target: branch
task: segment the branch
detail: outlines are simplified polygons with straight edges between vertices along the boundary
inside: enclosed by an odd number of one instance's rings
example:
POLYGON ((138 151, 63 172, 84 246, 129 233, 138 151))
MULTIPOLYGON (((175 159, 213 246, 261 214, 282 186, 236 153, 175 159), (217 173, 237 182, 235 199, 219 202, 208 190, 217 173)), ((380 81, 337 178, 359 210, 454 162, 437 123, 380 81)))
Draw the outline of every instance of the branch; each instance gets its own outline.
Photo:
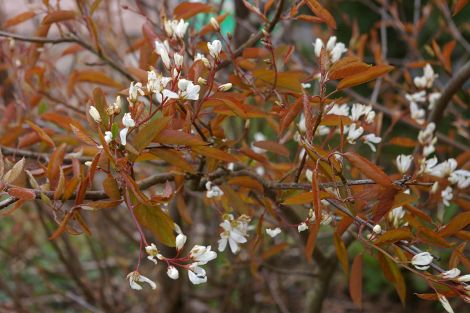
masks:
MULTIPOLYGON (((15 156, 24 157, 30 159, 41 160, 39 161, 48 162, 50 159, 50 155, 46 153, 43 153, 26 150, 21 149, 17 149, 0 145, 0 150, 3 155, 8 156, 15 156)), ((67 163, 71 163, 72 159, 77 159, 81 162, 91 161, 94 160, 90 157, 75 157, 65 156, 64 158, 64 162, 67 163)))
POLYGON ((456 94, 470 77, 470 61, 468 61, 459 71, 456 75, 449 80, 436 104, 434 109, 431 113, 428 119, 428 122, 433 122, 437 124, 439 120, 443 117, 443 114, 447 106, 451 100, 454 94, 456 94))
POLYGON ((76 37, 54 38, 37 37, 31 36, 26 36, 0 30, 0 37, 12 38, 16 40, 35 43, 48 44, 48 43, 53 44, 71 43, 75 43, 94 54, 104 62, 125 77, 130 81, 135 80, 125 69, 113 60, 107 56, 100 50, 96 50, 89 44, 85 42, 81 39, 76 37))

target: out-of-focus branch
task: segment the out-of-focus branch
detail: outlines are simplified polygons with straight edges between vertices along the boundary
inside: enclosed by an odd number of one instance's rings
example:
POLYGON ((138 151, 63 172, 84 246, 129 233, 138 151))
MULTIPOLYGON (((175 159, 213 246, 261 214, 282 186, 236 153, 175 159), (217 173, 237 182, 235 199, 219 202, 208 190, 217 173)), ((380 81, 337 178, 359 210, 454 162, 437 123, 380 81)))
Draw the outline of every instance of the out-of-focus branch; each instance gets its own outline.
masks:
MULTIPOLYGON (((257 34, 250 37, 245 43, 241 44, 238 48, 234 50, 234 57, 238 56, 242 53, 245 48, 250 47, 254 45, 261 39, 265 36, 264 34, 265 32, 270 33, 274 28, 280 19, 285 0, 279 0, 276 7, 275 11, 274 16, 271 21, 266 24, 257 34)), ((218 65, 220 69, 230 64, 230 60, 226 60, 218 65)))
POLYGON ((35 43, 50 44, 75 43, 79 45, 90 52, 94 54, 104 62, 125 77, 130 81, 135 80, 124 68, 109 57, 102 52, 104 51, 94 49, 92 46, 81 39, 76 37, 52 38, 38 37, 30 36, 26 36, 0 30, 0 37, 12 38, 16 40, 35 43))
MULTIPOLYGON (((444 111, 454 95, 459 91, 464 84, 470 77, 470 61, 468 61, 457 73, 454 77, 451 78, 445 87, 441 94, 441 96, 437 102, 434 109, 429 116, 428 122, 432 122, 437 123, 443 116, 444 111)), ((467 146, 467 151, 469 149, 467 146)))
MULTIPOLYGON (((18 149, 4 146, 0 146, 0 150, 3 155, 7 156, 11 156, 24 157, 29 159, 33 159, 45 162, 48 162, 50 159, 50 155, 46 153, 42 153, 28 150, 18 149)), ((92 161, 92 157, 73 157, 65 156, 64 158, 64 162, 69 163, 70 163, 72 159, 77 159, 81 162, 92 161)))

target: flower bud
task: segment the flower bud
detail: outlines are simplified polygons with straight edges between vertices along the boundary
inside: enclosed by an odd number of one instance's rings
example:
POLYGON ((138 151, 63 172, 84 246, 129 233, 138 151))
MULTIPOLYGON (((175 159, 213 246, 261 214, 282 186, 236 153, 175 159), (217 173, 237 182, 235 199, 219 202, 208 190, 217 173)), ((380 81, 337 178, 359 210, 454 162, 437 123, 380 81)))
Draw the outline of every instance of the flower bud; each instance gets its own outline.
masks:
POLYGON ((417 253, 412 259, 411 262, 413 266, 420 270, 427 270, 432 262, 433 260, 433 256, 428 252, 417 253))
POLYGON ((187 239, 187 237, 183 234, 178 234, 176 237, 176 243, 175 245, 177 250, 181 250, 183 247, 187 239))
POLYGON ((90 115, 96 123, 100 123, 101 122, 101 118, 99 113, 97 109, 95 108, 97 107, 91 106, 90 105, 89 112, 90 115))
POLYGON ((380 224, 379 226, 378 224, 373 227, 373 232, 376 234, 381 234, 382 230, 380 224))
POLYGON ((466 274, 468 275, 464 275, 457 278, 457 281, 462 282, 470 282, 470 274, 466 274))
POLYGON ((232 88, 232 84, 230 83, 225 83, 227 84, 220 85, 218 88, 219 91, 223 91, 224 92, 230 90, 232 88))
POLYGON ((211 17, 210 20, 210 22, 215 31, 219 32, 220 30, 220 26, 217 20, 213 17, 211 17))
POLYGON ((205 85, 207 84, 207 80, 201 77, 199 77, 197 81, 199 85, 205 85))
POLYGON ((173 266, 169 266, 167 270, 167 273, 168 277, 174 280, 178 279, 179 277, 179 273, 177 269, 173 266))

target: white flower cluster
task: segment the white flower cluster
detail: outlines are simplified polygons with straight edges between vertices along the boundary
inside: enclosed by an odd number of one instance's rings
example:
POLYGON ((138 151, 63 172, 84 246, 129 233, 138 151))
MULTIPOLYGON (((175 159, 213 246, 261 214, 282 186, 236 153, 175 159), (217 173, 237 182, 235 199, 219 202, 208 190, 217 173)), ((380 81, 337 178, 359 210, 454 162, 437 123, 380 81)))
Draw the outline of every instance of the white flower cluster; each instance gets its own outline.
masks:
MULTIPOLYGON (((439 99, 441 95, 439 92, 432 92, 428 94, 426 90, 422 90, 415 93, 405 95, 406 100, 409 102, 411 118, 419 124, 422 125, 425 123, 426 111, 418 105, 427 102, 429 103, 427 109, 432 110, 439 99)), ((435 80, 439 75, 435 74, 432 68, 429 64, 425 64, 423 76, 414 78, 414 83, 417 88, 422 89, 428 89, 432 88, 435 80)))
POLYGON ((333 63, 337 62, 341 57, 343 53, 347 52, 347 49, 344 43, 338 42, 336 36, 331 36, 327 42, 326 47, 325 46, 323 42, 320 38, 317 38, 314 44, 313 43, 314 48, 314 52, 316 57, 320 57, 322 49, 326 49, 326 51, 328 54, 330 62, 333 63))
MULTIPOLYGON (((177 266, 187 270, 189 280, 194 284, 199 284, 207 282, 207 278, 206 271, 201 266, 206 264, 217 257, 217 253, 211 250, 211 246, 205 246, 195 245, 191 250, 187 256, 182 258, 178 256, 183 247, 186 242, 187 238, 182 232, 180 227, 176 224, 174 224, 174 229, 177 234, 175 241, 175 245, 177 252, 177 256, 174 258, 168 258, 160 254, 155 244, 153 243, 145 247, 145 250, 148 255, 147 258, 148 259, 155 264, 157 264, 159 260, 167 263, 167 273, 168 277, 175 280, 179 278, 179 272, 177 266)), ((142 286, 137 283, 141 282, 148 283, 152 289, 156 289, 156 283, 142 275, 137 271, 133 271, 127 275, 131 288, 137 290, 141 290, 142 286)))
MULTIPOLYGON (((308 224, 313 223, 315 222, 316 218, 316 217, 315 213, 313 209, 310 209, 306 220, 298 225, 297 229, 299 233, 308 229, 308 224)), ((334 218, 335 217, 324 210, 322 210, 322 214, 321 225, 329 225, 333 220, 334 218)), ((324 205, 329 205, 327 204, 329 203, 324 200, 320 202, 324 205)))
MULTIPOLYGON (((344 126, 344 132, 347 137, 347 141, 351 144, 355 144, 359 138, 370 147, 372 151, 376 151, 375 145, 382 141, 381 137, 379 137, 372 133, 364 135, 364 129, 361 125, 363 123, 370 124, 374 122, 376 114, 372 107, 373 106, 364 105, 359 103, 355 103, 351 105, 345 104, 340 105, 336 104, 331 105, 329 109, 325 110, 327 115, 332 114, 330 115, 346 116, 350 118, 352 122, 351 125, 344 126)), ((303 133, 306 132, 306 126, 305 117, 301 114, 298 126, 299 130, 303 133)), ((327 126, 320 125, 318 129, 319 136, 328 135, 331 129, 327 126)), ((294 137, 294 140, 299 141, 301 136, 297 133, 294 137)))
MULTIPOLYGON (((450 185, 449 185, 441 191, 441 195, 444 206, 449 206, 450 202, 453 198, 453 190, 452 185, 460 189, 467 189, 470 185, 470 171, 463 169, 457 169, 457 162, 455 159, 451 158, 438 164, 438 159, 435 157, 431 158, 422 160, 421 163, 420 173, 428 174, 441 179, 446 178, 450 185)), ((432 189, 436 191, 438 187, 438 182, 436 182, 432 189)))
POLYGON ((206 189, 207 189, 206 196, 208 199, 213 198, 218 199, 224 195, 224 193, 221 188, 216 185, 213 185, 211 181, 207 181, 205 185, 206 189))
POLYGON ((175 39, 179 39, 181 40, 183 39, 188 28, 189 24, 182 19, 178 20, 166 20, 164 24, 164 28, 166 33, 168 37, 175 39))
POLYGON ((224 214, 223 221, 220 225, 223 230, 220 234, 220 238, 218 241, 218 249, 220 252, 224 251, 228 243, 230 247, 231 252, 234 254, 238 253, 240 249, 239 244, 247 242, 248 230, 248 225, 251 220, 247 215, 241 215, 236 220, 232 214, 224 214))

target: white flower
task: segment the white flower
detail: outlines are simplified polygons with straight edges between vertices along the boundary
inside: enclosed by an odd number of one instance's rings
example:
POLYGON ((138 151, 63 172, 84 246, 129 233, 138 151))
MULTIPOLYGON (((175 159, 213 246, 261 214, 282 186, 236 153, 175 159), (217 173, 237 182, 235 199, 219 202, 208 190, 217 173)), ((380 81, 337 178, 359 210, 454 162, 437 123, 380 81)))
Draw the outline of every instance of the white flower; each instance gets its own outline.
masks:
POLYGON ((437 181, 435 182, 434 182, 430 190, 430 193, 436 193, 437 189, 438 191, 439 186, 439 182, 437 181))
POLYGON ((158 75, 153 71, 148 71, 148 76, 147 89, 153 93, 158 95, 157 96, 157 97, 162 96, 158 94, 166 87, 166 85, 171 81, 171 77, 162 77, 159 73, 158 75))
POLYGON ((160 55, 161 58, 163 63, 168 70, 171 66, 170 60, 167 47, 165 44, 158 41, 155 41, 155 47, 156 53, 160 55))
POLYGON ((97 107, 91 106, 90 105, 89 112, 90 115, 96 123, 100 123, 101 122, 101 118, 99 113, 97 109, 95 108, 97 107))
POLYGON ((334 104, 328 112, 328 114, 332 114, 342 116, 349 116, 349 106, 346 104, 341 105, 335 104, 334 104))
POLYGON ((450 202, 453 198, 453 191, 451 187, 449 186, 448 185, 441 193, 442 201, 445 206, 449 206, 450 204, 450 202))
POLYGON ((150 285, 152 289, 156 289, 156 285, 155 282, 154 282, 148 278, 140 274, 139 272, 135 271, 128 274, 127 277, 129 279, 130 287, 133 289, 138 290, 142 290, 142 286, 137 283, 140 282, 144 282, 150 285))
POLYGON ((147 258, 148 259, 154 263, 157 264, 157 259, 162 259, 163 257, 159 252, 155 244, 153 243, 150 245, 145 247, 145 250, 148 255, 147 258))
POLYGON ((314 47, 314 52, 316 57, 320 57, 321 51, 322 50, 324 45, 323 46, 323 41, 319 38, 318 37, 313 45, 314 47))
POLYGON ((352 105, 351 111, 351 115, 350 117, 352 121, 358 121, 363 115, 367 115, 371 110, 372 112, 372 107, 370 106, 365 105, 358 103, 356 103, 352 105))
POLYGON ((273 238, 277 236, 277 235, 281 233, 281 229, 278 227, 274 229, 267 228, 266 231, 266 232, 269 236, 273 238))
POLYGON ((197 53, 195 57, 194 61, 201 60, 206 67, 209 67, 210 66, 210 62, 209 61, 204 55, 205 54, 197 53))
POLYGON ((180 54, 178 53, 174 53, 174 61, 177 68, 181 68, 183 64, 184 60, 184 57, 180 54))
POLYGON ((206 271, 203 268, 199 267, 197 263, 194 263, 189 266, 188 273, 189 280, 195 285, 208 282, 207 281, 206 271))
POLYGON ((129 89, 129 95, 128 100, 131 102, 135 103, 138 99, 139 93, 142 97, 145 94, 142 88, 142 84, 139 82, 138 82, 134 84, 134 82, 131 82, 129 89))
MULTIPOLYGON (((265 141, 266 139, 265 135, 264 134, 260 132, 256 132, 254 135, 254 141, 265 141)), ((255 153, 256 153, 260 154, 266 152, 266 150, 255 146, 252 143, 251 148, 255 153)))
POLYGON ((104 139, 107 144, 109 144, 113 139, 113 135, 111 131, 105 131, 105 134, 104 139))
POLYGON ((186 237, 185 235, 181 233, 176 236, 176 243, 175 245, 177 250, 181 250, 183 247, 187 239, 187 235, 186 237))
POLYGON ((452 269, 447 271, 440 274, 440 276, 444 279, 453 279, 459 276, 461 272, 458 268, 454 268, 452 269))
POLYGON ((437 293, 438 298, 445 310, 449 313, 454 313, 454 312, 447 299, 444 295, 437 293))
POLYGON ((397 207, 391 210, 388 216, 389 220, 391 221, 394 226, 394 227, 398 228, 400 226, 401 222, 401 221, 405 215, 405 211, 404 211, 402 206, 398 207, 397 207))
POLYGON ((441 97, 441 93, 439 92, 434 92, 430 94, 429 94, 428 98, 429 104, 429 110, 433 110, 437 102, 440 98, 441 97))
POLYGON ((432 175, 441 178, 451 175, 457 167, 457 162, 455 159, 451 158, 431 168, 430 173, 432 175))
POLYGON ((167 273, 168 277, 174 280, 178 279, 179 277, 179 273, 177 269, 173 266, 169 265, 167 269, 167 273))
POLYGON ((424 72, 422 77, 415 77, 414 80, 414 84, 419 88, 431 88, 434 82, 434 81, 438 76, 439 75, 435 74, 430 64, 426 64, 424 68, 424 72))
POLYGON ((125 113, 122 119, 123 126, 127 128, 131 127, 135 127, 135 122, 132 118, 131 113, 125 113))
POLYGON ((402 155, 398 155, 396 159, 396 165, 399 171, 399 172, 403 174, 407 172, 411 165, 413 160, 413 155, 408 155, 400 154, 402 155))
POLYGON ((413 102, 416 103, 421 103, 426 101, 426 91, 421 91, 411 94, 405 94, 405 98, 411 103, 413 102))
POLYGON ((370 111, 366 114, 366 123, 370 124, 374 122, 376 114, 375 111, 372 110, 370 111))
POLYGON ((417 103, 413 102, 410 102, 410 108, 411 118, 417 122, 420 125, 424 124, 425 120, 426 111, 423 109, 418 107, 417 103))
POLYGON ((304 222, 302 222, 302 223, 298 225, 297 229, 299 233, 308 229, 308 227, 306 223, 304 222))
POLYGON ((433 142, 434 132, 436 127, 435 123, 429 123, 424 130, 421 130, 418 135, 418 141, 422 144, 424 145, 429 144, 433 142))
POLYGON ((200 86, 198 85, 193 84, 193 82, 189 80, 183 79, 178 80, 179 96, 181 99, 188 100, 198 100, 199 96, 200 86))
POLYGON ((211 42, 207 42, 207 46, 209 50, 210 55, 215 59, 218 59, 222 48, 222 45, 220 41, 219 40, 215 40, 211 42))
POLYGON ((464 275, 457 278, 457 281, 460 282, 470 282, 470 274, 466 274, 468 275, 464 275))
POLYGON ((114 114, 119 114, 121 110, 123 102, 121 96, 117 96, 115 102, 113 104, 113 108, 114 114))
POLYGON ((301 83, 302 88, 307 89, 311 88, 311 84, 309 83, 301 83))
POLYGON ((464 189, 470 186, 470 171, 461 169, 459 170, 453 171, 450 175, 448 179, 452 184, 457 184, 457 188, 464 189))
POLYGON ((423 162, 421 161, 422 162, 420 171, 425 173, 427 174, 431 173, 432 169, 435 167, 438 162, 438 160, 435 156, 432 158, 428 159, 423 162))
POLYGON ((86 165, 84 166, 91 167, 92 163, 92 161, 87 161, 83 164, 86 165))
POLYGON ((382 141, 381 137, 376 136, 375 134, 368 134, 361 139, 363 139, 365 144, 366 144, 370 147, 373 152, 376 152, 376 148, 375 148, 374 144, 377 144, 381 142, 382 141))
POLYGON ((224 92, 230 90, 232 88, 232 84, 230 83, 225 83, 227 84, 220 85, 218 88, 218 90, 224 92))
POLYGON ((120 134, 121 144, 125 146, 127 143, 127 134, 129 129, 127 128, 123 128, 120 132, 120 134))
POLYGON ((207 198, 219 198, 224 195, 224 192, 216 185, 212 185, 212 183, 211 181, 207 181, 205 186, 207 190, 206 195, 207 198))
MULTIPOLYGON (((330 37, 326 45, 326 50, 328 53, 331 63, 335 63, 336 62, 340 59, 342 54, 347 51, 344 44, 340 42, 338 43, 336 42, 337 40, 336 36, 331 36, 333 37, 330 37)), ((316 57, 320 57, 321 51, 324 47, 324 45, 323 41, 319 38, 317 38, 314 44, 313 44, 316 57)))
POLYGON ((432 154, 435 150, 434 144, 432 144, 425 146, 423 149, 423 155, 426 157, 432 154))
POLYGON ((218 251, 224 251, 228 243, 233 254, 236 254, 239 250, 239 244, 247 242, 246 235, 247 237, 247 232, 249 219, 242 215, 236 221, 231 214, 225 215, 224 221, 220 225, 224 231, 220 235, 221 239, 219 239, 218 244, 218 251))
POLYGON ((190 24, 186 22, 182 19, 180 19, 178 23, 174 19, 172 22, 173 31, 175 36, 180 39, 183 39, 189 25, 190 24))
POLYGON ((191 259, 197 263, 198 265, 202 265, 206 264, 217 257, 217 253, 215 251, 211 251, 211 246, 206 246, 208 247, 197 245, 195 245, 191 250, 189 255, 191 259))
POLYGON ((354 123, 350 125, 348 132, 347 141, 351 144, 355 144, 356 139, 357 139, 363 134, 364 130, 362 127, 356 128, 356 124, 354 123))
POLYGON ((432 262, 433 260, 433 256, 428 252, 421 252, 423 253, 419 253, 414 256, 413 257, 411 261, 412 265, 416 267, 417 269, 422 270, 427 270, 432 262))
POLYGON ((382 230, 381 226, 377 224, 373 227, 373 232, 376 234, 381 234, 382 230))

